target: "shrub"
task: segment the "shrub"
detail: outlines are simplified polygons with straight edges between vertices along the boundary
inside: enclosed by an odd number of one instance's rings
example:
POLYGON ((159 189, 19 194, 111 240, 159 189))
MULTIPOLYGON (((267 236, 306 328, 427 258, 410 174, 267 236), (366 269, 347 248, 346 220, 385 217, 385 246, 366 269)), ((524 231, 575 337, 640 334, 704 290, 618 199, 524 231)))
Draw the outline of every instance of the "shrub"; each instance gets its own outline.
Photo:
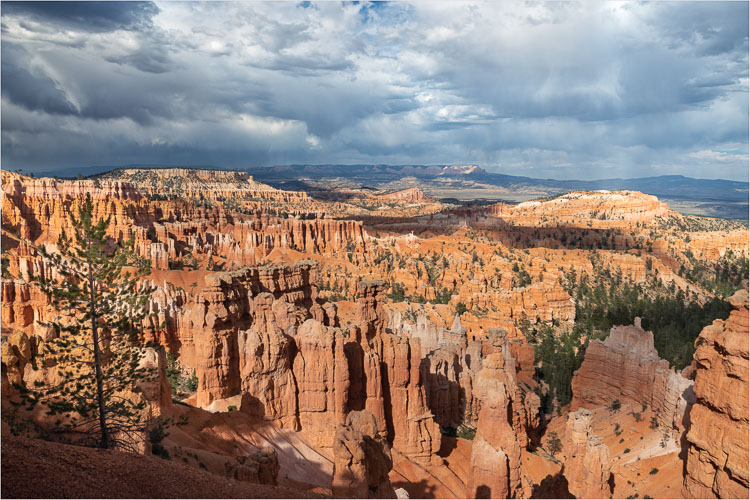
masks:
POLYGON ((649 424, 650 429, 654 430, 658 428, 659 426, 659 424, 656 416, 652 416, 650 420, 650 426, 649 424))
POLYGON ((163 439, 169 435, 165 428, 164 424, 161 420, 157 420, 156 424, 148 430, 148 437, 151 444, 152 454, 160 457, 164 459, 169 459, 170 456, 167 450, 163 447, 162 443, 163 439))
POLYGON ((459 301, 456 305, 455 309, 455 313, 460 316, 461 315, 468 310, 467 306, 463 303, 459 301))
POLYGON ((658 468, 653 468, 649 473, 650 475, 654 475, 658 473, 659 472, 658 468))
POLYGON ((186 388, 187 388, 189 392, 194 392, 197 390, 198 386, 198 380, 195 369, 194 371, 193 369, 192 376, 187 380, 186 384, 186 388))
POLYGON ((177 357, 171 350, 167 354, 166 375, 171 387, 173 395, 177 398, 181 398, 187 393, 195 392, 198 387, 198 379, 195 370, 192 371, 192 375, 189 377, 185 375, 177 357))
POLYGON ((619 399, 614 399, 616 400, 613 400, 609 407, 609 410, 613 412, 614 412, 618 411, 621 407, 621 403, 620 403, 619 399))
POLYGON ((386 296, 394 302, 403 302, 405 298, 404 288, 402 284, 397 283, 393 283, 391 287, 391 292, 386 296))
POLYGON ((547 445, 550 453, 553 457, 562 450, 562 444, 557 433, 552 430, 549 434, 549 438, 547 441, 547 445))
POLYGON ((457 431, 457 437, 468 440, 474 440, 476 433, 476 429, 465 425, 461 425, 457 431))

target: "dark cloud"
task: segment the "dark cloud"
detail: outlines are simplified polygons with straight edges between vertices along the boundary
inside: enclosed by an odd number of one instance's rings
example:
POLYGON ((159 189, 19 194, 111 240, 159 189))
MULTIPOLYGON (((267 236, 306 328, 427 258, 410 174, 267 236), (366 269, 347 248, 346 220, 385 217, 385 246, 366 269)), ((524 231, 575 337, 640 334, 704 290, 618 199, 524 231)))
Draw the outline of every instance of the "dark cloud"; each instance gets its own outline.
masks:
POLYGON ((584 3, 562 2, 515 4, 322 2, 280 3, 103 3, 28 2, 2 4, 2 40, 3 164, 19 166, 183 162, 237 167, 273 163, 476 163, 514 173, 552 177, 629 176, 661 172, 699 176, 707 167, 727 178, 747 177, 748 95, 748 3, 584 3))
POLYGON ((93 1, 73 2, 39 1, 22 2, 12 1, 2 3, 3 15, 20 16, 44 24, 48 27, 54 26, 91 32, 104 32, 122 29, 138 29, 149 23, 152 17, 159 12, 154 2, 101 2, 93 1))
POLYGON ((119 57, 111 56, 104 59, 108 62, 124 65, 132 66, 143 72, 152 73, 164 73, 173 68, 172 62, 166 54, 162 53, 147 51, 139 51, 134 53, 119 57))
POLYGON ((19 104, 31 110, 55 114, 71 114, 76 113, 75 107, 58 88, 53 80, 43 74, 34 74, 28 69, 20 65, 31 57, 23 47, 10 43, 2 43, 2 74, 1 85, 3 98, 19 104))

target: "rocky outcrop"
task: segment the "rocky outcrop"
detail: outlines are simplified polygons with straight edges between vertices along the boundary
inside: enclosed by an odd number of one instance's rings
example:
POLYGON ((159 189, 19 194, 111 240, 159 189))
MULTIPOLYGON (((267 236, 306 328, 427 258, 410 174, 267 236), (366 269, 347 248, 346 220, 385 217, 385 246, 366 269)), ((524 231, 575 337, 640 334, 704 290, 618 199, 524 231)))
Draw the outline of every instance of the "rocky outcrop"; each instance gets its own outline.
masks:
POLYGON ((317 304, 313 261, 301 261, 292 267, 272 266, 205 275, 203 289, 171 303, 164 295, 156 298, 152 308, 167 329, 158 336, 159 341, 173 347, 178 345, 182 365, 195 369, 198 380, 197 404, 211 409, 214 401, 241 396, 241 412, 275 422, 283 428, 302 431, 311 444, 329 449, 334 437, 336 423, 343 423, 350 411, 367 410, 375 416, 379 436, 405 456, 422 465, 432 464, 440 447, 440 431, 427 404, 420 365, 423 356, 419 340, 386 332, 386 315, 383 308, 384 282, 360 282, 355 325, 347 329, 337 328, 336 307, 317 304))
POLYGON ((529 495, 528 486, 522 477, 521 464, 521 449, 513 423, 515 383, 512 370, 506 370, 508 364, 513 364, 512 358, 500 352, 489 354, 483 361, 483 367, 476 382, 475 391, 481 402, 476 434, 472 447, 470 470, 466 492, 467 498, 521 498, 529 495))
POLYGON ((252 454, 239 456, 232 462, 225 462, 225 475, 230 478, 253 483, 267 485, 277 485, 278 474, 280 469, 278 457, 276 450, 272 447, 268 446, 259 450, 252 454))
POLYGON ((3 335, 2 342, 2 387, 3 393, 8 394, 14 392, 13 386, 17 384, 22 384, 24 380, 24 375, 27 365, 30 365, 37 352, 37 345, 38 337, 29 337, 26 333, 17 330, 3 335))
POLYGON ((669 207, 653 196, 634 191, 602 191, 590 192, 579 191, 568 193, 545 200, 523 202, 517 205, 509 205, 502 202, 492 206, 487 210, 490 214, 507 219, 530 217, 535 218, 549 216, 561 219, 574 220, 578 219, 593 220, 616 220, 625 221, 648 220, 670 213, 669 207))
POLYGON ((134 392, 140 394, 144 400, 148 403, 150 413, 149 417, 161 415, 164 411, 169 409, 172 405, 172 390, 169 382, 166 376, 166 366, 167 366, 165 349, 159 348, 153 348, 149 347, 144 349, 139 364, 139 368, 144 369, 149 376, 136 382, 134 392))
POLYGON ((729 231, 722 234, 717 234, 716 232, 694 233, 691 234, 688 247, 694 255, 700 258, 716 261, 723 257, 730 251, 734 254, 747 256, 749 245, 747 235, 747 231, 741 230, 729 231))
POLYGON ((293 339, 283 331, 277 322, 273 311, 274 297, 270 292, 263 292, 253 298, 251 305, 252 326, 248 329, 238 331, 236 337, 238 356, 232 359, 237 361, 240 384, 240 391, 243 396, 242 410, 252 413, 262 407, 262 417, 278 422, 283 428, 299 430, 297 396, 297 387, 292 370, 293 339), (257 401, 259 405, 252 405, 257 401))
POLYGON ((421 368, 428 404, 436 420, 442 427, 455 429, 462 425, 476 427, 482 402, 477 392, 478 381, 487 356, 494 353, 501 353, 507 361, 503 365, 508 382, 507 389, 512 400, 512 417, 510 422, 516 432, 520 446, 524 447, 530 442, 529 437, 538 426, 540 401, 530 384, 535 384, 532 379, 533 369, 533 349, 521 339, 509 339, 506 330, 490 328, 487 336, 467 342, 466 337, 456 334, 464 331, 457 317, 452 329, 443 336, 439 348, 429 352, 421 361, 421 368), (517 383, 520 376, 527 383, 523 385, 517 383))
POLYGON ((591 434, 592 413, 585 409, 580 409, 568 415, 565 448, 566 453, 563 472, 568 482, 569 491, 577 498, 611 498, 612 494, 610 483, 610 456, 608 448, 599 437, 591 434))
POLYGON ((748 491, 748 295, 746 290, 741 290, 729 299, 734 308, 726 321, 718 320, 703 329, 696 342, 695 362, 697 366, 694 389, 697 400, 690 413, 691 426, 686 438, 689 444, 686 462, 683 495, 693 498, 747 498, 748 491))
POLYGON ((333 471, 332 490, 334 496, 348 498, 397 498, 388 476, 393 464, 390 449, 387 443, 380 435, 375 417, 367 411, 355 411, 348 414, 345 424, 338 424, 333 442, 334 467, 333 471))
POLYGON ((53 312, 49 306, 49 299, 36 287, 21 280, 3 280, 1 284, 2 310, 2 322, 4 331, 13 329, 23 331, 31 335, 45 336, 47 328, 40 325, 38 321, 48 321, 53 312))
POLYGON ((306 193, 300 192, 281 191, 256 181, 248 173, 237 171, 183 168, 125 168, 117 169, 95 177, 104 181, 114 181, 135 183, 144 194, 166 197, 171 196, 203 200, 222 201, 228 198, 260 198, 271 201, 287 203, 302 202, 309 200, 306 193))
POLYGON ((344 424, 347 418, 350 383, 349 363, 345 347, 348 335, 340 329, 326 326, 314 319, 307 319, 295 335, 297 352, 293 362, 293 370, 298 390, 299 420, 308 442, 313 446, 328 447, 333 441, 337 429, 336 424, 344 424))
POLYGON ((423 466, 439 460, 437 454, 440 448, 441 436, 439 428, 428 406, 419 365, 423 356, 419 340, 386 332, 386 315, 383 309, 385 282, 375 281, 360 281, 358 295, 358 326, 352 331, 359 344, 349 346, 351 379, 349 404, 351 409, 366 409, 375 416, 381 436, 385 436, 398 451, 423 466))
POLYGON ((179 345, 186 365, 195 369, 199 381, 198 406, 207 407, 214 399, 222 399, 242 393, 252 394, 255 400, 246 402, 245 408, 253 413, 260 413, 267 419, 278 420, 290 428, 298 429, 295 387, 291 368, 293 340, 279 324, 287 325, 287 330, 309 315, 308 310, 315 298, 310 276, 316 267, 313 261, 301 261, 291 267, 276 267, 248 268, 230 272, 210 274, 204 278, 205 287, 184 306, 169 312, 164 302, 154 304, 155 312, 164 312, 168 331, 164 339, 167 343, 179 345), (259 401, 261 406, 252 406, 253 401, 259 401))
POLYGON ((590 342, 583 362, 573 377, 571 411, 581 408, 591 408, 608 405, 617 398, 621 404, 631 403, 636 408, 645 403, 658 413, 661 425, 683 433, 686 429, 685 414, 695 399, 691 381, 669 367, 669 363, 659 357, 654 345, 652 332, 642 330, 639 317, 634 325, 613 327, 605 341, 594 340, 590 342))
MULTIPOLYGON (((2 171, 2 225, 4 230, 34 244, 54 244, 63 230, 72 234, 72 214, 76 214, 87 194, 92 196, 95 218, 110 218, 108 234, 119 241, 134 238, 135 253, 150 260, 154 269, 165 270, 190 266, 215 266, 217 258, 224 268, 257 265, 276 248, 329 255, 346 249, 364 251, 366 237, 360 221, 327 219, 324 213, 316 211, 306 194, 281 191, 256 183, 242 172, 186 171, 179 169, 125 169, 91 180, 34 179, 2 171), (289 212, 300 213, 301 217, 289 217, 289 212), (280 205, 288 210, 280 214, 280 205)), ((13 258, 30 260, 20 254, 13 258)), ((11 268, 21 265, 14 261, 11 268)))
POLYGON ((424 202, 429 200, 419 188, 415 187, 376 196, 377 199, 388 201, 411 202, 424 202))

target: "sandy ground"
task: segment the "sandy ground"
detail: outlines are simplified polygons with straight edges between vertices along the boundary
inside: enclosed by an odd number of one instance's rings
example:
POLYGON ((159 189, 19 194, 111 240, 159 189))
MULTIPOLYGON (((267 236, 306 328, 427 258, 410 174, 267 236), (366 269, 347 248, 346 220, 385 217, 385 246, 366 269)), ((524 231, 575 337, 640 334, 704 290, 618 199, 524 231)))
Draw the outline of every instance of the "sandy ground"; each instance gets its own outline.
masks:
MULTIPOLYGON (((613 498, 626 498, 631 495, 639 495, 640 499, 647 495, 656 498, 679 498, 683 479, 683 463, 679 456, 681 449, 676 440, 669 440, 666 447, 661 446, 663 430, 650 429, 650 420, 654 413, 649 410, 643 411, 639 404, 637 408, 626 404, 618 411, 614 413, 603 407, 591 410, 594 416, 592 427, 593 433, 601 438, 609 448, 615 487, 613 493, 613 498), (640 412, 641 420, 637 422, 632 412, 640 412)), ((567 414, 564 410, 563 416, 554 418, 547 427, 546 434, 541 443, 546 444, 548 432, 555 431, 564 443, 567 414)), ((539 478, 540 474, 534 474, 535 483, 539 478)))

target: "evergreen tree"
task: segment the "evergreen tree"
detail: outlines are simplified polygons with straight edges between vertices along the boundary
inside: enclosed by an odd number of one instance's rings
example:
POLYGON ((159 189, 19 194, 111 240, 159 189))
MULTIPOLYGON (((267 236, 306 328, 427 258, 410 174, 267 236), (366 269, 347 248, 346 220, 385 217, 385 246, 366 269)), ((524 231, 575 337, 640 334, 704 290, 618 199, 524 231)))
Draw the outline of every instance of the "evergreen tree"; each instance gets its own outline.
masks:
POLYGON ((558 435, 554 430, 549 433, 549 438, 547 441, 547 445, 550 453, 553 457, 562 450, 562 443, 558 435))
POLYGON ((37 381, 30 387, 20 387, 23 402, 30 411, 37 404, 45 405, 48 415, 57 417, 55 431, 77 439, 78 443, 105 448, 133 449, 139 434, 146 429, 145 404, 132 392, 137 382, 153 378, 157 374, 139 366, 144 353, 141 325, 147 314, 147 301, 153 289, 142 285, 141 278, 149 272, 150 264, 137 258, 132 251, 133 240, 120 244, 105 234, 111 218, 94 220, 92 198, 88 195, 78 211, 78 217, 72 216, 74 234, 70 239, 63 230, 58 242, 58 251, 52 254, 40 248, 42 255, 55 271, 56 277, 38 276, 33 280, 50 299, 52 305, 62 315, 41 325, 53 327, 56 338, 45 343, 42 352, 42 364, 50 371, 49 384, 37 381))

